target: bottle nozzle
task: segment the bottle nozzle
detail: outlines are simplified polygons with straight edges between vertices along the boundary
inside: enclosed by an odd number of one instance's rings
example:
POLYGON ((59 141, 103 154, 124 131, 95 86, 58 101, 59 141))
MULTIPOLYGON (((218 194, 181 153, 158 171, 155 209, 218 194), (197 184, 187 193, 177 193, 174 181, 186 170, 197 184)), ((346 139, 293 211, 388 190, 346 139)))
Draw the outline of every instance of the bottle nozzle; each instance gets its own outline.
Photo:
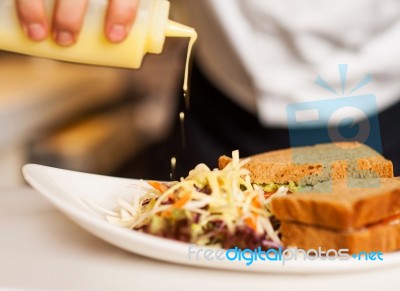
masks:
POLYGON ((179 23, 171 20, 168 20, 166 27, 165 34, 165 36, 170 37, 186 37, 195 38, 198 36, 197 35, 196 31, 192 28, 179 23))

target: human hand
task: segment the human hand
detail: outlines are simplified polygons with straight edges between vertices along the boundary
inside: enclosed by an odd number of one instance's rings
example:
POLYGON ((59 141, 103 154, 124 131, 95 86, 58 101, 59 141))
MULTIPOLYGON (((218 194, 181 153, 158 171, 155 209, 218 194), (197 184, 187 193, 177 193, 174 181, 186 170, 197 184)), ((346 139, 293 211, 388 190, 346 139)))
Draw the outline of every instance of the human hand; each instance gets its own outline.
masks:
MULTIPOLYGON (((30 39, 37 41, 41 41, 47 38, 51 31, 53 39, 61 46, 69 46, 74 44, 78 37, 82 25, 89 0, 55 0, 54 12, 52 21, 49 23, 45 10, 44 0, 15 0, 17 9, 18 18, 24 31, 30 39)), ((139 0, 109 0, 104 27, 105 34, 109 41, 116 43, 123 41, 129 32, 136 15, 139 0)))

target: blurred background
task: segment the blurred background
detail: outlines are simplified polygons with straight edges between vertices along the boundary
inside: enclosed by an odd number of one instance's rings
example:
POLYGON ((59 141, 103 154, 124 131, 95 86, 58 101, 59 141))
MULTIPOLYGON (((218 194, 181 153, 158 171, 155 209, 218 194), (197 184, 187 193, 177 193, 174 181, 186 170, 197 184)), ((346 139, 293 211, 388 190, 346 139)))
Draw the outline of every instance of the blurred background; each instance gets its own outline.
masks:
MULTIPOLYGON (((24 56, 0 51, 0 186, 9 186, 20 185, 24 183, 21 173, 21 166, 26 163, 34 163, 74 170, 100 174, 139 178, 146 178, 151 169, 146 168, 146 159, 141 157, 152 146, 160 143, 171 129, 173 123, 178 117, 177 110, 178 98, 182 98, 183 74, 188 40, 171 38, 166 41, 163 53, 159 55, 146 55, 140 70, 116 69, 68 63, 24 56)), ((165 157, 156 157, 170 164, 171 156, 165 151, 165 157)))

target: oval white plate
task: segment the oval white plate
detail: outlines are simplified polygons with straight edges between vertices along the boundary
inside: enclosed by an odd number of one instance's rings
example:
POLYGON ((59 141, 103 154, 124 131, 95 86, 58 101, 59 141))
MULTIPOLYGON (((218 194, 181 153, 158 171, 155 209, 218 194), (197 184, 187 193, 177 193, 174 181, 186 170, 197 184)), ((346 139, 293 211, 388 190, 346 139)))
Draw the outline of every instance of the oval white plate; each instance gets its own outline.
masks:
POLYGON ((25 178, 34 188, 55 205, 58 209, 83 228, 100 238, 116 246, 131 252, 151 258, 164 261, 201 267, 259 272, 288 273, 297 273, 301 274, 322 273, 357 271, 378 268, 388 267, 400 263, 400 252, 384 254, 382 261, 360 260, 353 259, 345 260, 326 260, 322 259, 308 260, 300 259, 288 261, 284 264, 280 261, 255 261, 249 266, 243 261, 218 260, 214 257, 206 260, 201 252, 197 257, 196 253, 199 249, 188 244, 162 238, 114 226, 108 223, 104 217, 88 206, 85 200, 89 199, 108 209, 113 209, 116 205, 116 197, 126 198, 141 194, 140 185, 147 184, 141 180, 117 178, 77 172, 30 164, 23 167, 23 173, 25 178))

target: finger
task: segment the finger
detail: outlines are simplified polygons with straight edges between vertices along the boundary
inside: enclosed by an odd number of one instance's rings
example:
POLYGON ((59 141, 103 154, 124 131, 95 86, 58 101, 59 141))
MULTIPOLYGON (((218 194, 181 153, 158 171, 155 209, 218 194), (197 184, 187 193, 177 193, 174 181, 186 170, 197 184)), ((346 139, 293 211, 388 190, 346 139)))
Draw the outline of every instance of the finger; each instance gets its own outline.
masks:
POLYGON ((79 34, 84 18, 87 6, 88 0, 57 0, 53 18, 53 38, 59 45, 64 46, 69 46, 75 43, 79 34))
POLYGON ((16 0, 17 14, 22 27, 24 31, 28 37, 35 41, 39 41, 43 40, 47 37, 48 31, 48 26, 47 21, 44 4, 42 0, 16 0))
POLYGON ((107 12, 106 19, 105 32, 108 39, 112 42, 118 43, 124 40, 129 32, 137 12, 138 0, 110 0, 107 12))

